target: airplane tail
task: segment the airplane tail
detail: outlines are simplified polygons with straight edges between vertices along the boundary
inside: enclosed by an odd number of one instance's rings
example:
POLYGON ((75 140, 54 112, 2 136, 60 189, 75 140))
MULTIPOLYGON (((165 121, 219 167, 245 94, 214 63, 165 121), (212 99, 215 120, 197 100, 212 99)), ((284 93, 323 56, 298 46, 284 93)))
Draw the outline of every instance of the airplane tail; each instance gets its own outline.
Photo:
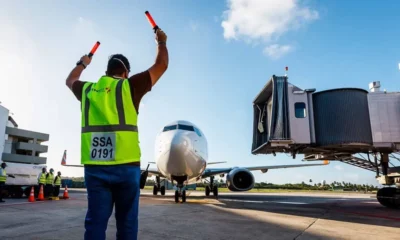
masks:
POLYGON ((61 161, 61 165, 65 166, 66 164, 66 154, 67 150, 64 150, 64 153, 61 161))
POLYGON ((67 150, 64 150, 63 156, 61 161, 61 165, 63 166, 70 167, 83 167, 83 165, 67 165, 66 161, 67 159, 67 150))

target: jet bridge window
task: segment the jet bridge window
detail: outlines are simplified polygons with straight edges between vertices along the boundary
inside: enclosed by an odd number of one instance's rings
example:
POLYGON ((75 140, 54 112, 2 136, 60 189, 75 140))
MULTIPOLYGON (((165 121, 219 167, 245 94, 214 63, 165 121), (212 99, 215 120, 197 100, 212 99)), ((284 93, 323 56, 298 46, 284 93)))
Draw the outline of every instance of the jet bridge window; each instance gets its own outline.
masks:
POLYGON ((307 116, 306 111, 306 106, 304 102, 296 102, 295 105, 295 117, 298 118, 305 118, 307 116))
POLYGON ((178 129, 189 131, 194 131, 194 130, 193 126, 186 125, 178 124, 178 129))
POLYGON ((171 125, 173 126, 168 126, 164 127, 163 132, 169 131, 177 129, 177 125, 171 125))

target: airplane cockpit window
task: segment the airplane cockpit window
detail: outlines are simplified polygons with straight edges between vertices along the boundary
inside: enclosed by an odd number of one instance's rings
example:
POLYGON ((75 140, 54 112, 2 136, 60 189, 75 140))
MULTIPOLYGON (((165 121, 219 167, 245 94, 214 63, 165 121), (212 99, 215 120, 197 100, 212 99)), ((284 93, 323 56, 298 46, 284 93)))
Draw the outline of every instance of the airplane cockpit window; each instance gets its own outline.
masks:
POLYGON ((197 135, 201 137, 201 133, 200 133, 199 129, 195 128, 194 129, 197 134, 197 135))
POLYGON ((163 132, 169 131, 177 129, 177 125, 171 125, 173 126, 168 126, 164 127, 163 132))
POLYGON ((186 125, 178 124, 178 129, 189 131, 194 131, 194 130, 193 126, 186 125))

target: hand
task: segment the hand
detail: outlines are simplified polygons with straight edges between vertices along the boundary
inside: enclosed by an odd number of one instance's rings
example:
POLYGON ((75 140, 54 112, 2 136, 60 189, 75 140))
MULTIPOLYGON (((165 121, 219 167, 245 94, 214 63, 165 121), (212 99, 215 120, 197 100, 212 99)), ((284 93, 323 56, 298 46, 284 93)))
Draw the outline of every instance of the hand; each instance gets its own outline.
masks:
POLYGON ((167 39, 167 35, 160 29, 157 29, 156 34, 156 35, 155 39, 157 44, 162 43, 166 43, 167 39))
POLYGON ((91 63, 91 58, 88 57, 88 55, 83 55, 85 56, 82 56, 80 60, 87 66, 91 63))

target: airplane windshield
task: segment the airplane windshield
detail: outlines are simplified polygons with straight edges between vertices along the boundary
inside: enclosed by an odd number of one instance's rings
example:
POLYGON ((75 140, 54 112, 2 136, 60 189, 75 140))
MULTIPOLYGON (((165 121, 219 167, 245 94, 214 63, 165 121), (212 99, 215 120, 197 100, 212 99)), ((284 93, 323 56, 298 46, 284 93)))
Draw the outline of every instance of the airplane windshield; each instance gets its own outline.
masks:
POLYGON ((177 129, 177 125, 171 125, 173 126, 168 126, 164 127, 163 132, 164 132, 177 129))
POLYGON ((164 127, 163 132, 174 130, 178 129, 188 131, 195 131, 194 127, 192 126, 179 124, 177 125, 168 126, 164 127))
POLYGON ((180 124, 178 124, 178 129, 189 131, 194 131, 194 130, 193 126, 184 125, 180 124))

